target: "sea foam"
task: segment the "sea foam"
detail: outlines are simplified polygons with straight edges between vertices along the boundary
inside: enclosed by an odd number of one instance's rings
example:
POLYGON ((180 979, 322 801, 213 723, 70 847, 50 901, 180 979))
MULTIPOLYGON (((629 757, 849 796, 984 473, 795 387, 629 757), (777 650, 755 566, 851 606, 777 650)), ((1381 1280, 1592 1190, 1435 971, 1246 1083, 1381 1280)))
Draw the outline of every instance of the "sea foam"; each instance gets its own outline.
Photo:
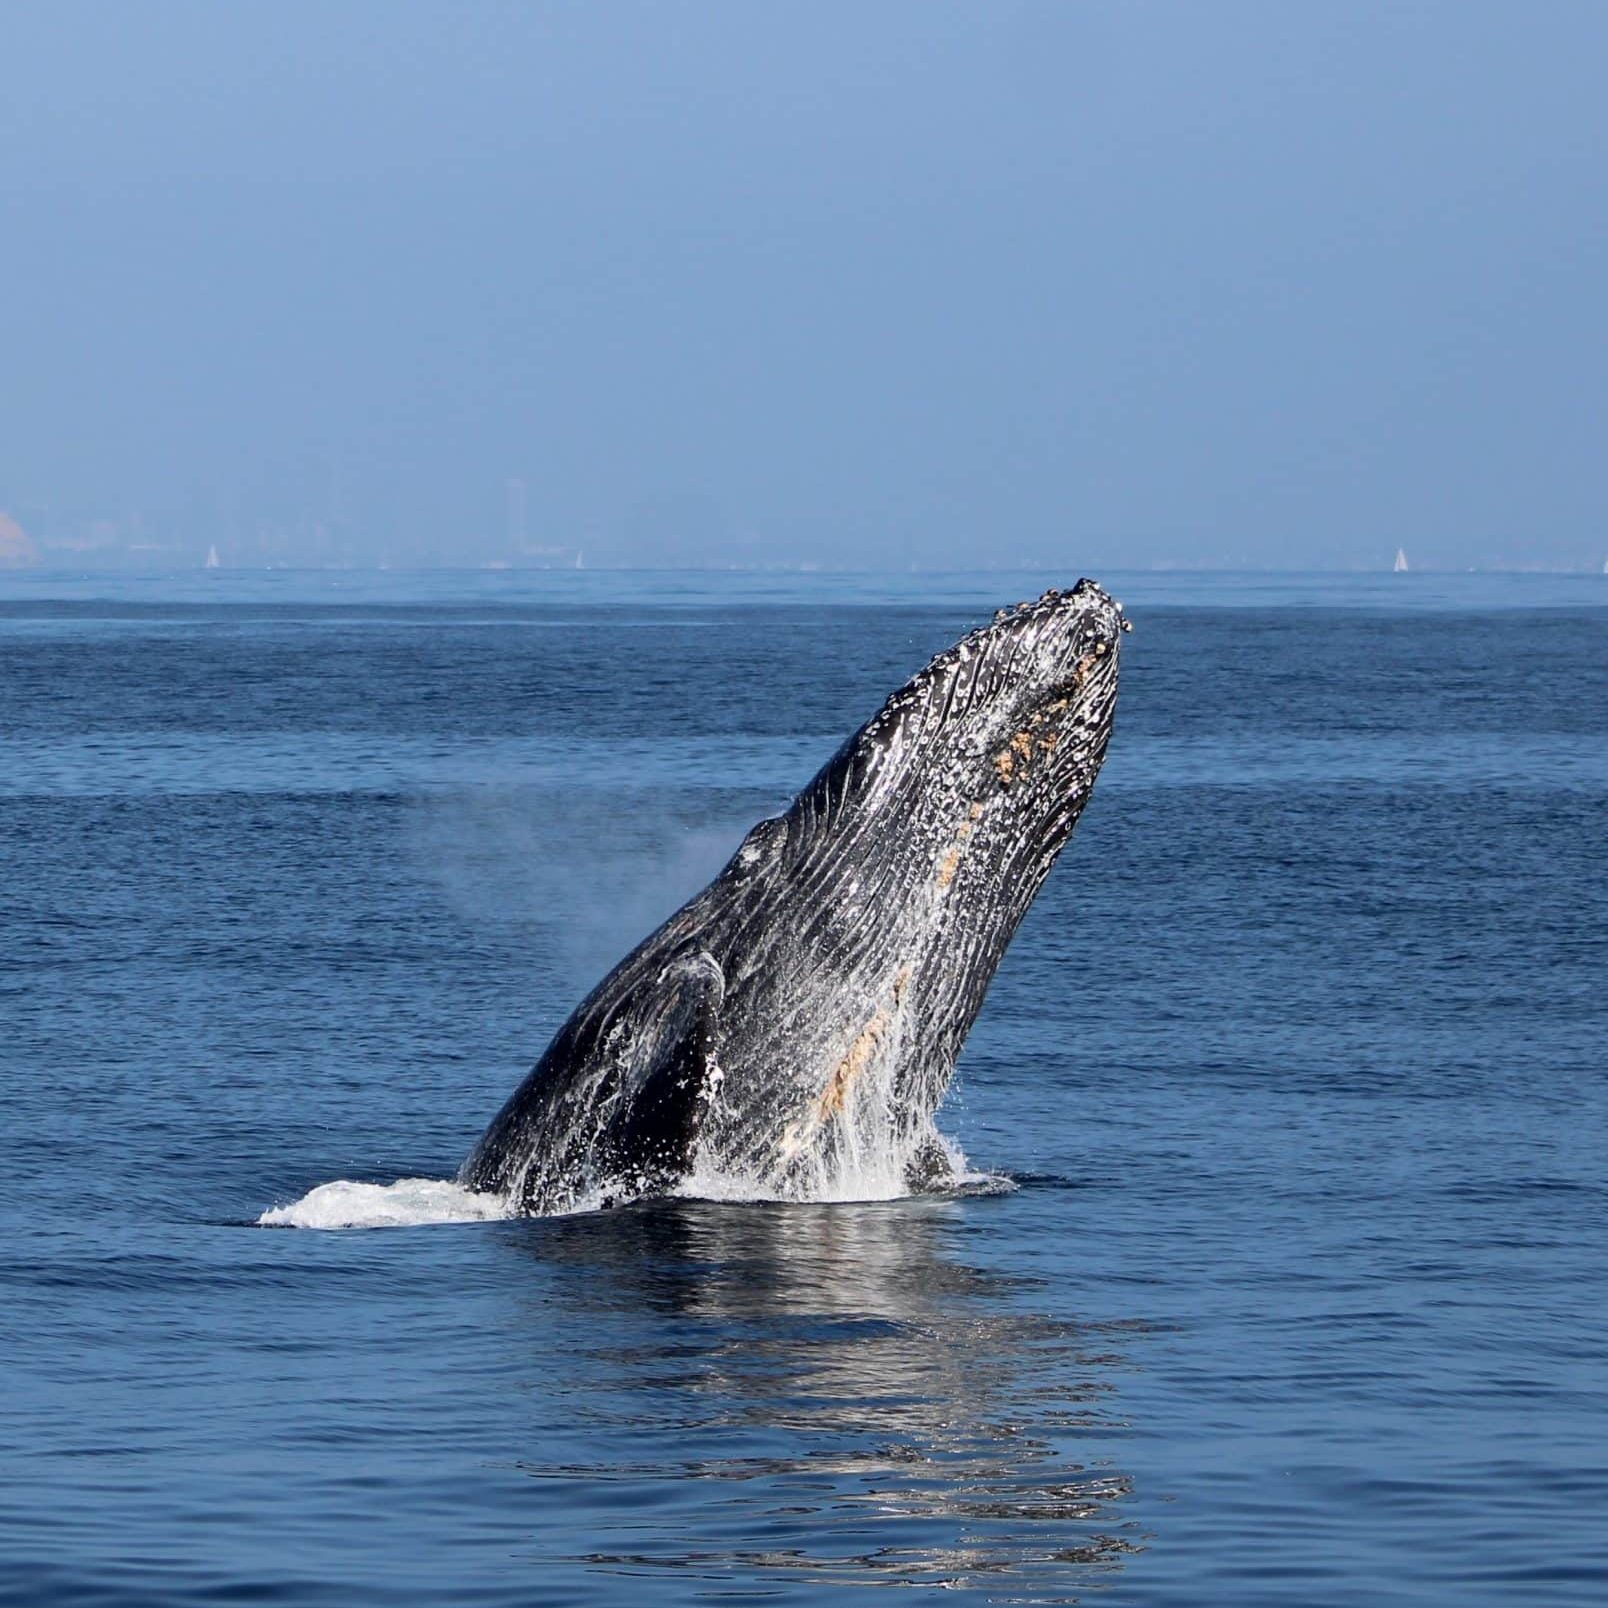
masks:
POLYGON ((332 1230, 338 1229, 401 1227, 494 1220, 512 1215, 508 1202, 496 1195, 471 1191, 454 1181, 423 1178, 403 1178, 389 1185, 339 1180, 317 1186, 292 1204, 266 1209, 257 1220, 260 1225, 332 1230))

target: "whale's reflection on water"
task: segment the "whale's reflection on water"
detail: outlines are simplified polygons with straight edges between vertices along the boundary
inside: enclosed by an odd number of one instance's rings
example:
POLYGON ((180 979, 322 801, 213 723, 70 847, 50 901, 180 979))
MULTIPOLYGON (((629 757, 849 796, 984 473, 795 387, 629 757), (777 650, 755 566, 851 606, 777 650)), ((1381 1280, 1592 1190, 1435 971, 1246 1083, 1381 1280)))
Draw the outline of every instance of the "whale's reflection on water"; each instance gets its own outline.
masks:
POLYGON ((971 1265, 962 1255, 967 1205, 929 1199, 828 1207, 671 1203, 504 1228, 511 1242, 542 1264, 529 1319, 544 1348, 555 1345, 554 1314, 563 1312, 565 1356, 544 1352, 538 1389, 545 1417, 540 1452, 522 1465, 536 1482, 565 1481, 565 1510, 589 1500, 588 1550, 568 1560, 615 1572, 692 1571, 727 1599, 736 1582, 764 1577, 772 1600, 789 1579, 801 1586, 988 1585, 991 1600, 1069 1601, 1141 1545, 1136 1521, 1126 1513, 1130 1482, 1108 1460, 1123 1427, 1114 1393, 1136 1325, 1086 1325, 1034 1309, 1050 1293, 1036 1282, 971 1265))

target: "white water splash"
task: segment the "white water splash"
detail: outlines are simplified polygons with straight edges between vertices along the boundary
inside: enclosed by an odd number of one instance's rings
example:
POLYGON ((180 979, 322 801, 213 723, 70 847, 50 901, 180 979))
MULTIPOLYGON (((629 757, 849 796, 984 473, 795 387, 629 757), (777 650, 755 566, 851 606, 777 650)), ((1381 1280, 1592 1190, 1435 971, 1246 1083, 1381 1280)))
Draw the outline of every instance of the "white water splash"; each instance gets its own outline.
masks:
MULTIPOLYGON (((518 1215, 510 1201, 499 1195, 469 1190, 455 1181, 415 1177, 384 1184, 339 1180, 319 1185, 291 1204, 269 1208, 256 1219, 260 1226, 329 1230, 373 1229, 503 1220, 518 1215)), ((801 1204, 843 1204, 904 1199, 915 1193, 938 1195, 972 1195, 1010 1192, 1017 1187, 1009 1178, 972 1171, 959 1147, 944 1139, 954 1170, 925 1191, 911 1192, 898 1172, 882 1166, 821 1176, 815 1190, 781 1189, 756 1177, 701 1168, 680 1181, 670 1194, 679 1199, 735 1204, 771 1202, 801 1204)), ((560 1215, 579 1215, 639 1198, 636 1191, 617 1181, 586 1192, 560 1215)))
POLYGON ((902 1180, 887 1173, 867 1178, 857 1178, 836 1174, 825 1178, 819 1188, 806 1191, 795 1187, 781 1188, 771 1181, 751 1176, 727 1173, 701 1166, 678 1182, 671 1193, 682 1199, 731 1203, 780 1202, 799 1204, 868 1202, 903 1198, 911 1194, 902 1180))
MULTIPOLYGON (((1018 1187, 1015 1181, 1003 1175, 983 1173, 966 1169, 918 1191, 882 1177, 865 1186, 839 1177, 827 1192, 809 1195, 768 1187, 753 1180, 714 1173, 695 1173, 681 1180, 671 1194, 678 1199, 735 1204, 757 1203, 846 1205, 908 1199, 959 1196, 983 1196, 1013 1193, 1018 1187)), ((595 1204, 578 1209, 595 1209, 595 1204)))
POLYGON ((774 1176, 764 1177, 722 1169, 703 1152, 694 1171, 682 1179, 671 1192, 676 1198, 732 1203, 777 1202, 797 1204, 846 1204, 897 1200, 923 1196, 971 1195, 1009 1193, 1018 1186, 1007 1177, 974 1171, 958 1144, 933 1128, 930 1134, 947 1157, 948 1167, 944 1175, 917 1189, 910 1188, 902 1159, 889 1160, 885 1154, 850 1148, 835 1167, 817 1166, 794 1174, 780 1185, 774 1176))
POLYGON ((508 1202, 496 1195, 471 1191, 453 1181, 423 1178, 405 1178, 388 1185, 339 1180, 317 1186, 293 1204, 266 1209, 257 1220, 260 1225, 330 1230, 414 1226, 494 1220, 513 1215, 508 1202))

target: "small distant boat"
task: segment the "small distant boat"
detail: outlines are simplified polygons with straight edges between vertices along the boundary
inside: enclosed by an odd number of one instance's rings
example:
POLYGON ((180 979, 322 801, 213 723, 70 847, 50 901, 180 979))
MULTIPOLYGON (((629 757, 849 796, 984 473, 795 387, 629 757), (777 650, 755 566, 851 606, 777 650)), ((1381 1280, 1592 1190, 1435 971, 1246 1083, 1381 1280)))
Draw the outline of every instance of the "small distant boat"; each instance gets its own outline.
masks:
POLYGON ((1404 548, 1399 547, 1394 561, 1393 572, 1398 573, 1406 572, 1410 569, 1404 548))
POLYGON ((220 560, 216 544, 210 545, 204 563, 204 568, 211 570, 220 568, 220 560))

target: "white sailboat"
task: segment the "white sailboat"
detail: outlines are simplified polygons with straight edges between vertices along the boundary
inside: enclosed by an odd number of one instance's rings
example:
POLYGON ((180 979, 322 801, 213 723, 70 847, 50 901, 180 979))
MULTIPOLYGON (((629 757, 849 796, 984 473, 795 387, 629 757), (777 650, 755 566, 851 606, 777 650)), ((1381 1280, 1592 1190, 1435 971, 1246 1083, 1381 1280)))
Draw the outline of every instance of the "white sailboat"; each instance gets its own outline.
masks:
POLYGON ((1398 573, 1406 572, 1410 569, 1404 548, 1399 547, 1394 561, 1393 572, 1398 573))
POLYGON ((220 560, 217 548, 214 544, 209 547, 204 563, 204 568, 211 570, 220 569, 220 560))

